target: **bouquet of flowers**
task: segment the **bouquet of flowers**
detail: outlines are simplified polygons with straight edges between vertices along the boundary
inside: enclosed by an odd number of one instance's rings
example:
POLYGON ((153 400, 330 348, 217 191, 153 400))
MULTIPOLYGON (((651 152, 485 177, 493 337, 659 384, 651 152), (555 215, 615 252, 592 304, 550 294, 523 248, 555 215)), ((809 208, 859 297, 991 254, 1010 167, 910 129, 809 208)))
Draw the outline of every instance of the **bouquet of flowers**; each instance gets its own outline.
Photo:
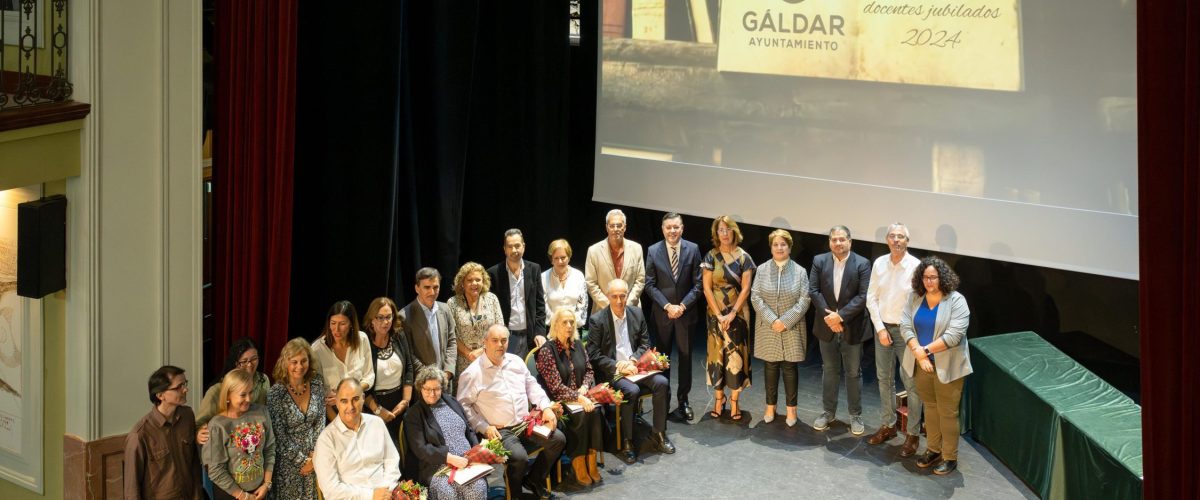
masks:
POLYGON ((668 369, 670 365, 668 354, 659 354, 655 348, 651 348, 644 353, 636 362, 639 373, 644 373, 652 371, 662 371, 668 369))
POLYGON ((621 404, 623 401, 623 393, 618 390, 613 389, 608 383, 601 383, 589 389, 586 395, 587 398, 598 404, 621 404))
MULTIPOLYGON (((494 464, 505 463, 512 453, 504 447, 500 440, 496 439, 492 440, 484 439, 465 453, 464 456, 470 464, 494 464)), ((435 476, 451 475, 451 480, 453 480, 452 472, 457 468, 447 465, 436 471, 435 476)))
MULTIPOLYGON (((529 412, 519 424, 513 427, 513 433, 519 433, 524 432, 527 438, 532 435, 536 426, 543 425, 542 410, 535 409, 529 412)), ((556 417, 559 422, 565 422, 569 419, 565 413, 556 417)))
POLYGON ((393 490, 391 496, 392 500, 427 500, 427 489, 412 480, 405 480, 397 485, 393 490))

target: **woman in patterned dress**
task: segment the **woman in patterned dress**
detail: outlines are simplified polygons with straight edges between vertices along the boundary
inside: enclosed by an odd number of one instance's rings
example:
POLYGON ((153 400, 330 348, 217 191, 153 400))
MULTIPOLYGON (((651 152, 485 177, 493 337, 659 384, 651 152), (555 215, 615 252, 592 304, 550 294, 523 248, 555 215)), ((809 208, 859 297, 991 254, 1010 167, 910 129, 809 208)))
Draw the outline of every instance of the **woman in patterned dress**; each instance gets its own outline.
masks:
POLYGON ((468 425, 463 408, 454 397, 443 393, 443 374, 437 367, 431 366, 422 369, 415 377, 415 384, 421 393, 414 406, 405 416, 405 436, 413 452, 420 462, 418 481, 429 486, 428 495, 429 500, 448 499, 483 500, 488 496, 486 478, 481 478, 463 485, 450 483, 448 476, 432 476, 445 465, 461 469, 469 464, 463 455, 480 441, 468 425))
POLYGON ((736 222, 725 214, 714 219, 711 230, 711 237, 714 248, 706 254, 701 264, 703 272, 703 290, 707 304, 707 337, 706 380, 715 390, 714 407, 709 416, 720 418, 724 409, 726 387, 730 389, 731 419, 738 422, 743 418, 738 404, 740 391, 751 384, 751 375, 748 347, 749 298, 755 265, 751 257, 738 246, 743 238, 736 222))
POLYGON ((787 413, 786 422, 789 428, 797 423, 797 363, 805 359, 806 335, 805 314, 810 304, 807 271, 790 258, 793 241, 791 234, 784 229, 777 229, 768 236, 772 257, 770 264, 765 264, 757 270, 753 283, 751 302, 756 313, 754 357, 763 360, 765 364, 766 391, 766 408, 763 420, 767 424, 774 420, 778 395, 779 376, 781 371, 784 382, 787 413))
POLYGON ((316 499, 318 494, 312 459, 312 455, 317 439, 325 425, 327 412, 324 403, 325 386, 322 377, 317 376, 315 362, 309 343, 302 338, 294 338, 283 347, 274 370, 275 385, 268 391, 267 407, 276 436, 273 496, 279 499, 316 499))
POLYGON ((455 295, 449 299, 447 304, 454 319, 457 339, 457 360, 455 368, 455 376, 461 373, 469 364, 482 355, 484 334, 492 324, 503 324, 503 315, 498 298, 489 291, 491 283, 490 278, 484 267, 476 262, 466 262, 459 270, 455 277, 453 287, 455 295))

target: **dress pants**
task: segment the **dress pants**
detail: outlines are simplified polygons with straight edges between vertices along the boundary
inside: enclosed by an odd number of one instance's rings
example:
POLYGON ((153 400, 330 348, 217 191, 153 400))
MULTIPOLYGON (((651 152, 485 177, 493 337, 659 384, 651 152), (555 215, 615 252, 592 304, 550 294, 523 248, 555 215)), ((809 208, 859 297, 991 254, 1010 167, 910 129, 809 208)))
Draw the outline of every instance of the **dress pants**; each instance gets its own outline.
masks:
POLYGON ((621 434, 624 439, 633 439, 633 410, 637 403, 637 399, 644 393, 648 392, 653 394, 653 432, 665 432, 668 402, 669 398, 669 382, 660 373, 643 378, 636 383, 630 382, 627 378, 622 378, 612 383, 612 387, 623 392, 625 402, 621 406, 621 434))
POLYGON ((779 375, 782 370, 785 392, 786 405, 790 407, 797 407, 798 399, 797 365, 795 362, 780 361, 776 362, 765 362, 764 374, 766 379, 766 405, 776 405, 778 397, 779 375))
POLYGON ((508 474, 509 486, 518 492, 526 477, 532 482, 540 484, 544 481, 552 465, 561 454, 565 446, 566 438, 562 431, 556 428, 549 438, 544 438, 534 432, 526 436, 525 432, 515 433, 509 428, 502 428, 500 432, 502 443, 511 453, 506 465, 508 474), (528 468, 528 451, 543 448, 537 457, 532 468, 528 468))
POLYGON ((823 410, 836 418, 841 379, 844 372, 847 384, 847 395, 849 412, 852 417, 861 416, 861 369, 862 343, 854 344, 847 344, 844 333, 835 333, 834 338, 830 341, 819 340, 820 349, 823 360, 823 410))
MULTIPOLYGON (((894 426, 896 422, 895 376, 897 363, 902 361, 907 348, 898 325, 884 324, 893 344, 884 347, 877 339, 874 341, 877 378, 879 383, 881 426, 894 426)), ((908 414, 906 434, 910 436, 919 436, 920 426, 923 410, 921 398, 917 391, 912 377, 901 368, 900 375, 903 386, 907 392, 908 404, 908 414)))
MULTIPOLYGON (((919 364, 913 368, 915 383, 925 406, 926 414, 927 449, 936 452, 941 452, 943 460, 957 460, 957 455, 959 436, 959 410, 965 376, 948 383, 942 383, 938 378, 936 371, 929 373, 921 370, 919 364)), ((936 365, 936 353, 933 359, 936 365)))
POLYGON ((681 318, 679 319, 657 324, 657 348, 660 353, 671 356, 673 346, 678 349, 678 356, 673 358, 669 369, 662 373, 669 381, 673 374, 677 376, 677 399, 679 403, 688 402, 692 383, 691 332, 695 325, 696 321, 685 321, 681 318))

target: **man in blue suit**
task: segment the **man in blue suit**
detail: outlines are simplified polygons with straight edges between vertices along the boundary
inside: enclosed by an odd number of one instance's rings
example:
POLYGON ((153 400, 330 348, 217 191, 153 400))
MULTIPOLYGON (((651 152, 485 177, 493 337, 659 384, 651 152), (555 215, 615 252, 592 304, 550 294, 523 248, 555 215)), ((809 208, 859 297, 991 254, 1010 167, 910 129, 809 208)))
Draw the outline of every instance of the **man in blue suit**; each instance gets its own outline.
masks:
POLYGON ((673 357, 671 365, 675 370, 669 370, 664 374, 669 380, 671 371, 678 371, 677 394, 678 407, 668 415, 671 420, 681 422, 693 420, 694 415, 689 403, 692 377, 691 347, 690 339, 703 305, 697 307, 696 303, 701 297, 699 266, 701 256, 698 247, 695 243, 682 239, 683 227, 682 216, 672 212, 664 215, 662 221, 663 240, 649 247, 646 263, 646 290, 651 299, 648 307, 657 330, 657 347, 663 354, 672 355, 673 346, 678 348, 678 355, 673 357))
POLYGON ((829 233, 830 252, 817 255, 814 259, 810 273, 809 290, 815 316, 813 334, 818 338, 823 362, 823 412, 813 423, 814 430, 823 431, 835 419, 842 373, 846 377, 851 434, 860 435, 866 430, 862 421, 861 392, 861 363, 863 342, 874 339, 866 304, 872 263, 867 259, 851 251, 851 236, 848 227, 839 225, 832 228, 829 233))

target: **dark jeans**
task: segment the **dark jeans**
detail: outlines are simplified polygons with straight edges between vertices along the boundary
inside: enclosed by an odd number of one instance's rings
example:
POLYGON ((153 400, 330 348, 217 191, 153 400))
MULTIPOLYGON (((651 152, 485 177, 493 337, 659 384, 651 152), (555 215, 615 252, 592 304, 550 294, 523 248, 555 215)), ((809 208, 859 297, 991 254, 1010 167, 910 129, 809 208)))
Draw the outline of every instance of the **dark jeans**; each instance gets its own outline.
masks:
POLYGON ((797 364, 793 362, 782 361, 780 362, 765 362, 766 394, 766 405, 776 405, 778 397, 778 384, 780 371, 782 371, 785 389, 785 393, 786 405, 790 407, 797 407, 797 364))
POLYGON ((561 455, 566 443, 566 438, 562 431, 557 429, 546 439, 533 432, 528 437, 523 431, 518 435, 513 433, 509 428, 500 429, 502 444, 512 453, 507 462, 509 486, 515 492, 519 491, 526 477, 532 482, 540 484, 545 480, 552 464, 561 455), (531 469, 528 464, 528 451, 543 448, 536 459, 531 469))
POLYGON ((506 352, 514 354, 524 359, 528 354, 530 350, 530 345, 528 337, 530 329, 524 330, 516 330, 510 331, 509 342, 506 352))
POLYGON ((657 339, 657 347, 660 353, 671 356, 673 346, 677 348, 679 353, 671 362, 671 368, 663 372, 669 383, 672 373, 677 371, 678 378, 677 399, 679 403, 688 402, 692 383, 691 332, 695 325, 695 321, 685 322, 680 319, 658 324, 657 339))
POLYGON ((823 360, 823 409, 832 416, 836 416, 841 379, 844 373, 847 383, 847 396, 850 415, 861 417, 862 410, 860 393, 861 389, 861 372, 862 344, 848 344, 843 333, 836 333, 831 341, 819 340, 820 349, 823 360))
POLYGON ((635 383, 624 378, 612 383, 612 387, 624 393, 624 402, 621 406, 621 434, 624 439, 633 439, 633 410, 637 403, 638 398, 643 394, 648 392, 653 394, 653 432, 665 432, 667 411, 667 407, 669 400, 669 381, 659 373, 644 378, 635 383))

